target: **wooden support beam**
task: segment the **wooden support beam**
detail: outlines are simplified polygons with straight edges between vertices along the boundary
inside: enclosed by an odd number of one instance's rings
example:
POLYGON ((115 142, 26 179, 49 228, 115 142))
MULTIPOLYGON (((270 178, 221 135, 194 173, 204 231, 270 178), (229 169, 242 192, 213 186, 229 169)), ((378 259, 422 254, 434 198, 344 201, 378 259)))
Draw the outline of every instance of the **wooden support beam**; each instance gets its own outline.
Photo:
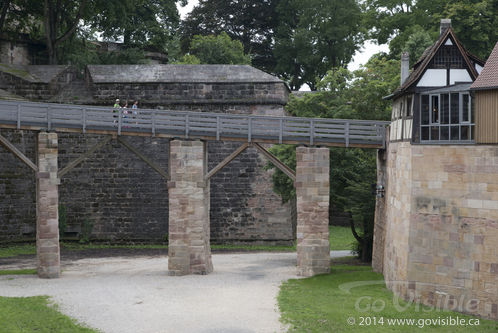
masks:
POLYGON ((234 159, 248 147, 249 145, 248 143, 244 143, 215 167, 205 175, 204 179, 207 181, 208 180, 215 174, 219 171, 234 159))
POLYGON ((4 137, 0 134, 0 143, 4 145, 8 151, 9 150, 11 152, 24 163, 36 172, 38 172, 38 167, 27 157, 11 143, 4 137))
POLYGON ((110 141, 112 140, 112 136, 108 136, 102 141, 93 146, 92 148, 82 155, 73 161, 68 164, 67 166, 60 170, 59 169, 58 176, 60 180, 65 174, 66 174, 96 151, 103 147, 105 145, 110 141))
POLYGON ((257 143, 253 143, 252 145, 256 148, 278 168, 283 172, 295 182, 296 178, 296 175, 294 171, 282 162, 274 155, 267 150, 259 144, 257 143))
POLYGON ((119 142, 142 160, 163 177, 165 180, 169 180, 169 176, 168 172, 165 171, 157 164, 143 154, 136 148, 121 137, 119 136, 118 135, 117 140, 119 142))

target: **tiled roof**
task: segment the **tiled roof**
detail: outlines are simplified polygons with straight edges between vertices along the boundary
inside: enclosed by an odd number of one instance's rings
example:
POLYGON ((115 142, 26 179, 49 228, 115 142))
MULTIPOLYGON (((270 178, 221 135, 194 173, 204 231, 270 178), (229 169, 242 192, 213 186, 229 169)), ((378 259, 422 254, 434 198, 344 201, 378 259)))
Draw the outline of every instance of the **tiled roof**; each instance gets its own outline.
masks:
POLYGON ((434 56, 441 46, 447 39, 450 35, 457 47, 458 47, 464 59, 471 71, 471 76, 475 79, 478 75, 473 64, 473 62, 480 64, 484 63, 475 56, 469 53, 462 45, 453 32, 452 28, 448 28, 445 32, 443 32, 434 44, 426 49, 422 55, 417 61, 413 67, 413 70, 403 84, 392 93, 389 98, 397 96, 405 91, 418 81, 434 56))
POLYGON ((483 69, 478 77, 471 86, 471 90, 497 89, 498 89, 498 42, 497 42, 483 69))

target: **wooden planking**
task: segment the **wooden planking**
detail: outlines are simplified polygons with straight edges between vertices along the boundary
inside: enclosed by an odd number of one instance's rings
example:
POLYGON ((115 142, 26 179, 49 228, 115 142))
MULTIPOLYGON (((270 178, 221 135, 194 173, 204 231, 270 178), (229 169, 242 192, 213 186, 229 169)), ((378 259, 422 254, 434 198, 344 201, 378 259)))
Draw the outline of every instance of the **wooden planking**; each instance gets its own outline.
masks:
POLYGON ((490 90, 476 91, 475 96, 475 139, 477 143, 498 144, 498 89, 490 90))
POLYGON ((380 146, 384 145, 385 127, 389 122, 317 118, 279 117, 265 116, 241 115, 232 115, 213 113, 138 109, 137 113, 133 114, 131 109, 127 110, 129 114, 123 114, 123 108, 117 113, 111 108, 103 108, 69 105, 22 102, 10 102, 4 103, 0 102, 0 110, 5 110, 10 112, 0 112, 0 126, 11 126, 14 121, 19 127, 34 126, 51 129, 72 128, 87 132, 93 130, 130 135, 137 135, 137 131, 151 135, 160 134, 171 137, 212 137, 216 140, 245 139, 250 142, 252 138, 259 140, 259 142, 288 143, 294 142, 313 145, 332 145, 353 143, 380 146), (20 121, 18 121, 19 112, 21 108, 20 121))

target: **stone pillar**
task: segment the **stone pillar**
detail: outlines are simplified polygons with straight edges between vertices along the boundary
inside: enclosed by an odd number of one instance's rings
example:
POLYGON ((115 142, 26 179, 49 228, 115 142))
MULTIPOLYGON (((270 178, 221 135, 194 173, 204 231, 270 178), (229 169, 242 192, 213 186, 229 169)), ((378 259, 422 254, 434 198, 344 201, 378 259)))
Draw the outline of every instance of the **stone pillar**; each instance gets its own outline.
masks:
POLYGON ((297 254, 298 274, 302 276, 311 276, 330 272, 329 221, 329 148, 318 148, 298 147, 296 150, 296 181, 295 185, 296 189, 297 205, 297 254))
POLYGON ((171 140, 170 145, 170 181, 168 185, 169 189, 169 228, 168 267, 170 275, 205 274, 212 272, 213 268, 211 259, 210 238, 209 204, 210 204, 209 183, 203 180, 207 169, 207 148, 205 143, 200 141, 171 140))
POLYGON ((37 211, 37 265, 38 276, 41 278, 56 278, 60 276, 60 255, 59 240, 58 217, 58 187, 59 183, 58 174, 58 138, 56 133, 49 133, 43 132, 38 134, 37 161, 38 169, 36 189, 37 211))

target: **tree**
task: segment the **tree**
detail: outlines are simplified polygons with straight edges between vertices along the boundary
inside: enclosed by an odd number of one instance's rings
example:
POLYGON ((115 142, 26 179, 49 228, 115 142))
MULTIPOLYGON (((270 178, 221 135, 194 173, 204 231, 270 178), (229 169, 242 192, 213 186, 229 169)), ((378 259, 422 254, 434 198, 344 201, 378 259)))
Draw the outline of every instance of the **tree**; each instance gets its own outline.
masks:
POLYGON ((167 52, 168 47, 179 27, 180 17, 177 8, 176 3, 186 4, 187 0, 96 0, 94 10, 94 14, 88 21, 93 28, 101 32, 104 38, 111 38, 117 40, 122 39, 125 45, 129 47, 138 46, 152 46, 156 49, 163 52, 167 52))
POLYGON ((279 23, 275 36, 275 47, 274 54, 277 60, 276 72, 288 81, 292 89, 297 90, 305 83, 313 90, 317 89, 316 82, 324 77, 328 69, 348 65, 363 38, 361 23, 361 11, 355 0, 311 0, 307 1, 293 0, 281 0, 276 8, 279 16, 279 23))
POLYGON ((426 49, 427 47, 431 46, 434 42, 431 37, 430 34, 421 27, 417 25, 413 29, 414 31, 408 38, 403 48, 402 52, 408 52, 410 59, 410 64, 413 65, 420 57, 426 49))
POLYGON ((57 64, 57 49, 59 45, 74 34, 80 22, 87 4, 88 0, 82 0, 78 1, 72 0, 65 1, 55 0, 44 0, 44 24, 46 41, 49 61, 50 64, 57 64))
POLYGON ((274 42, 273 41, 275 28, 277 23, 277 18, 275 10, 278 0, 200 0, 199 3, 185 19, 182 23, 181 28, 181 43, 183 52, 187 52, 195 35, 218 35, 225 31, 232 39, 240 41, 244 48, 244 53, 252 55, 252 64, 257 68, 274 73, 275 59, 273 55, 274 42))
MULTIPOLYGON (((352 73, 343 68, 336 68, 328 71, 324 78, 317 83, 317 91, 306 94, 300 98, 292 96, 285 109, 294 116, 307 117, 349 118, 359 119, 386 120, 390 118, 390 102, 382 99, 399 85, 399 60, 389 60, 386 54, 376 54, 362 68, 352 73)), ((330 204, 334 205, 336 209, 349 213, 352 218, 352 231, 358 241, 357 251, 362 259, 368 262, 371 258, 375 204, 375 197, 371 192, 371 185, 376 182, 376 152, 372 150, 353 148, 330 148, 330 204)), ((276 170, 273 175, 273 184, 275 192, 281 195, 284 202, 295 197, 295 192, 292 182, 280 171, 276 170)), ((272 147, 272 152, 291 168, 295 168, 295 146, 289 145, 281 145, 272 147)))
POLYGON ((224 32, 223 32, 217 36, 209 35, 211 36, 194 36, 190 46, 189 54, 185 55, 180 63, 203 64, 251 64, 251 59, 250 55, 244 54, 244 50, 241 42, 237 40, 233 40, 224 32))
POLYGON ((403 49, 410 38, 420 28, 424 30, 430 35, 433 42, 439 35, 439 23, 441 18, 451 18, 453 28, 463 45, 472 53, 484 59, 489 55, 498 37, 496 27, 498 23, 498 2, 494 0, 457 0, 453 1, 439 0, 367 0, 365 3, 366 21, 367 26, 372 28, 370 32, 370 37, 376 40, 381 44, 389 42, 390 52, 391 57, 399 57, 403 49))

